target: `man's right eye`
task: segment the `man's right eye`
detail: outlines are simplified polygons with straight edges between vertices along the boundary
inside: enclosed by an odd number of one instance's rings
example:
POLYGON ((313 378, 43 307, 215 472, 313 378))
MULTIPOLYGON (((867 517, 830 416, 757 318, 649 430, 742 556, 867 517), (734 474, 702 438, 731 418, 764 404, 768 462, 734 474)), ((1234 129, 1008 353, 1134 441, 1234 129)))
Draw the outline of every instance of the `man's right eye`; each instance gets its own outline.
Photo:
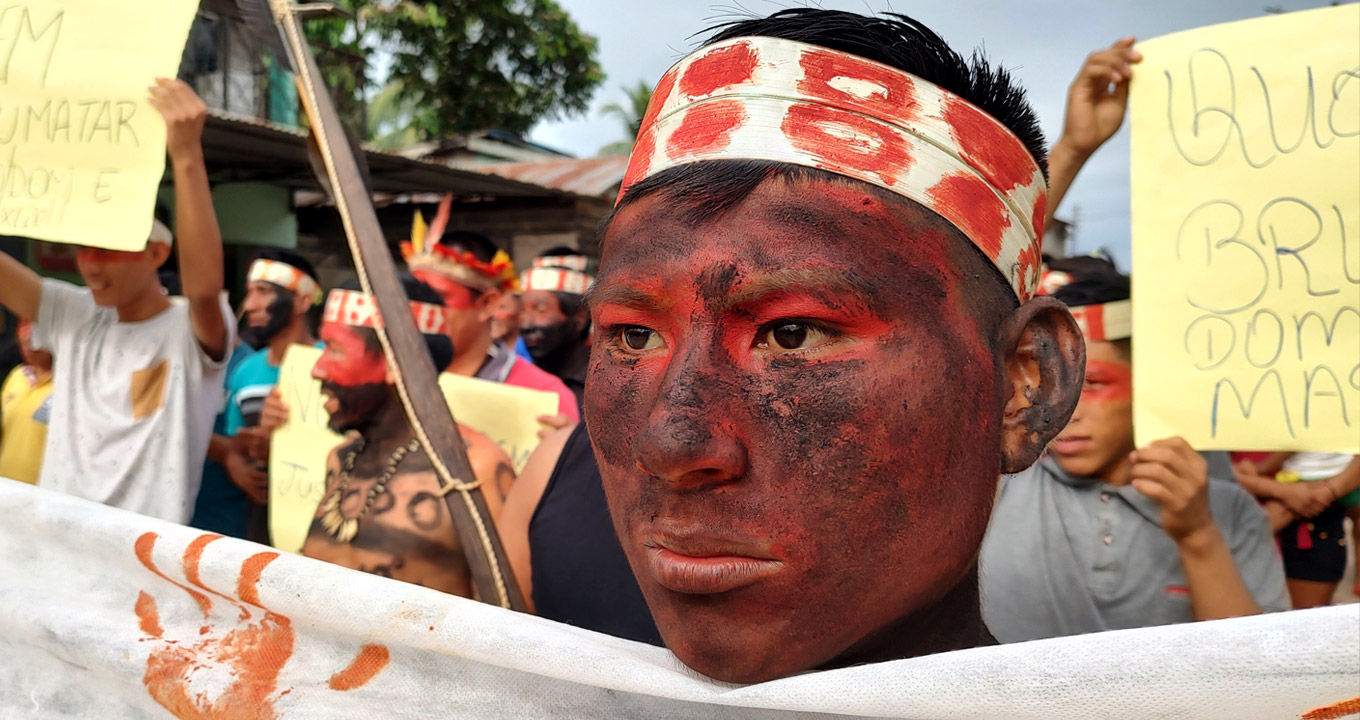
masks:
POLYGON ((638 352, 662 347, 663 343, 658 333, 651 329, 641 326, 624 326, 619 331, 619 339, 622 346, 628 350, 638 352))

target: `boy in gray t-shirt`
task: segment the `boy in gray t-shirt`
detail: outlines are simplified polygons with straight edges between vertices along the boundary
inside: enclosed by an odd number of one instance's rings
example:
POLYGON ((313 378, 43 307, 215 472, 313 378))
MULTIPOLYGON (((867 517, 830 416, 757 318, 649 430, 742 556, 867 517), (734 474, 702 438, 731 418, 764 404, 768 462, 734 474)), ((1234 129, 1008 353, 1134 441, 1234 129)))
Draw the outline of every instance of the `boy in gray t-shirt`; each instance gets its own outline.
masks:
POLYGON ((1088 341, 1085 383, 1078 407, 1044 459, 1028 471, 1003 479, 980 557, 980 579, 984 620, 998 641, 1011 642, 1118 629, 1241 616, 1289 608, 1282 565, 1263 511, 1244 489, 1231 479, 1209 479, 1206 461, 1181 438, 1162 439, 1137 449, 1134 445, 1130 354, 1131 316, 1128 279, 1103 258, 1087 257, 1053 261, 1043 284, 1068 305, 1088 341))
POLYGON ((184 298, 170 301, 156 274, 171 252, 172 236, 167 226, 155 221, 145 250, 132 253, 80 246, 76 261, 86 288, 41 277, 9 256, 0 254, 0 302, 21 317, 35 320, 33 344, 52 351, 58 367, 54 380, 53 413, 39 485, 174 522, 187 522, 192 511, 214 415, 221 407, 224 360, 233 340, 231 313, 222 296, 223 280, 222 242, 213 209, 201 144, 207 108, 186 84, 159 78, 149 100, 165 119, 176 194, 176 224, 180 240, 179 263, 184 298))

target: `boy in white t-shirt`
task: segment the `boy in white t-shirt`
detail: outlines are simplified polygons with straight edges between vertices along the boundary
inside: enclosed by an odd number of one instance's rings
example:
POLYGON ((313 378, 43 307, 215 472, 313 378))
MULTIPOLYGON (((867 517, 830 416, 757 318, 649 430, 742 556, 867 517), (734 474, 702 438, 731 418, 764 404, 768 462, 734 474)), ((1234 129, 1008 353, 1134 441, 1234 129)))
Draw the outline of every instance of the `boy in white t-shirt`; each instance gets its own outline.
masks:
POLYGON ((232 343, 231 311, 223 299, 223 252, 200 143, 208 109, 185 83, 160 78, 150 90, 150 102, 162 115, 167 125, 167 150, 173 170, 183 300, 170 301, 156 273, 170 255, 173 238, 167 226, 155 221, 146 249, 134 253, 80 247, 76 263, 87 287, 43 278, 7 255, 0 254, 0 302, 22 318, 34 320, 33 345, 53 352, 56 367, 51 425, 39 485, 182 524, 190 518, 214 417, 222 405, 224 360, 232 343))

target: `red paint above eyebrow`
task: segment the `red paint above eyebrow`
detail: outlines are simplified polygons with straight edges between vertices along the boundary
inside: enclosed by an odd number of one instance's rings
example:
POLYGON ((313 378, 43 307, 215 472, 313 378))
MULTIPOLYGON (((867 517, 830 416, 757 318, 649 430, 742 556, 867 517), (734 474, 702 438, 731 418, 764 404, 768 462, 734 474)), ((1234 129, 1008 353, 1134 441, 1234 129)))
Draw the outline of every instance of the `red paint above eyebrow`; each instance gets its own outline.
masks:
POLYGON ((708 95, 722 88, 749 82, 758 64, 758 57, 749 43, 742 42, 727 46, 711 52, 693 61, 685 71, 679 82, 680 90, 691 98, 708 95))

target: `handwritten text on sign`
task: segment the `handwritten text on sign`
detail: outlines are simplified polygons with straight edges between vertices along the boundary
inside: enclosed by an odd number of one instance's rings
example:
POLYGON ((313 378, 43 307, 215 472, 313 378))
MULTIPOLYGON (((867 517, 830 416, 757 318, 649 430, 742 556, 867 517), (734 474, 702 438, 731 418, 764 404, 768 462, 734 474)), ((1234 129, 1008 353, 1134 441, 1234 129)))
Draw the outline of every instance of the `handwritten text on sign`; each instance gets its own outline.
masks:
POLYGON ((1140 443, 1178 433, 1201 449, 1360 451, 1360 7, 1355 4, 1204 28, 1155 39, 1138 46, 1145 56, 1132 86, 1132 135, 1135 421, 1140 443))
MULTIPOLYGON (((326 459, 342 438, 329 430, 319 383, 310 376, 321 351, 312 347, 291 345, 280 367, 279 391, 289 408, 289 421, 275 431, 271 440, 269 521, 274 547, 299 553, 317 507, 324 494, 326 459)), ((539 441, 537 416, 556 414, 559 400, 556 394, 447 374, 439 376, 440 387, 459 423, 475 429, 497 443, 511 459, 515 472, 520 472, 539 441)))
POLYGON ((0 234, 121 249, 141 249, 148 236, 156 192, 164 171, 165 125, 157 112, 145 101, 156 76, 174 77, 197 0, 139 0, 136 6, 105 0, 31 0, 23 2, 0 2, 0 234))

